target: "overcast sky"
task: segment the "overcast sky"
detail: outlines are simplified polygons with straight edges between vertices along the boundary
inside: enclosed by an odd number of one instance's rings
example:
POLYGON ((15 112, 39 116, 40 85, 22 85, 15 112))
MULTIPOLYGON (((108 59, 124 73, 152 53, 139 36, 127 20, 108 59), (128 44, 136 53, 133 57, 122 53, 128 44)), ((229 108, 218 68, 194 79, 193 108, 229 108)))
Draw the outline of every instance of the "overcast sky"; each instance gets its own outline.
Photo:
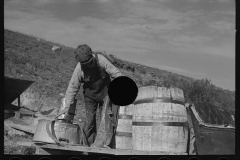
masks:
POLYGON ((91 47, 93 51, 104 51, 109 54, 113 54, 125 60, 169 71, 190 77, 201 79, 209 78, 212 83, 225 89, 235 90, 235 4, 235 0, 5 0, 4 7, 4 27, 8 29, 18 31, 24 33, 29 34, 75 48, 80 44, 87 44, 91 47))

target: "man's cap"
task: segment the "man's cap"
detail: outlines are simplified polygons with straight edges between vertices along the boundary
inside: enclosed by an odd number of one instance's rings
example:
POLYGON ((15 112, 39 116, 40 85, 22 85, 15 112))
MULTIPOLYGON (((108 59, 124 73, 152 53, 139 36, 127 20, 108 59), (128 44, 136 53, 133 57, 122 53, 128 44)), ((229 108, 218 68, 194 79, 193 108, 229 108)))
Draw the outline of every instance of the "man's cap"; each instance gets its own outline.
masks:
POLYGON ((75 58, 82 64, 87 64, 92 61, 93 56, 92 55, 92 51, 90 47, 88 45, 84 44, 82 45, 78 45, 78 47, 76 49, 74 53, 75 54, 75 58))

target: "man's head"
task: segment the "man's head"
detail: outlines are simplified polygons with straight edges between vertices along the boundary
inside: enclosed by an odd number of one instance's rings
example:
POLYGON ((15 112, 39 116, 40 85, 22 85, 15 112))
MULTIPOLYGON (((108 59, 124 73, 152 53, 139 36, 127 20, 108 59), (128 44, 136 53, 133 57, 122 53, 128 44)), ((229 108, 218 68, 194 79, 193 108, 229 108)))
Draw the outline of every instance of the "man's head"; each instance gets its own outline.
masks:
POLYGON ((79 45, 76 49, 74 53, 75 55, 75 59, 80 62, 80 63, 83 69, 84 68, 91 68, 95 67, 95 61, 93 57, 91 48, 88 45, 84 44, 83 45, 79 45))

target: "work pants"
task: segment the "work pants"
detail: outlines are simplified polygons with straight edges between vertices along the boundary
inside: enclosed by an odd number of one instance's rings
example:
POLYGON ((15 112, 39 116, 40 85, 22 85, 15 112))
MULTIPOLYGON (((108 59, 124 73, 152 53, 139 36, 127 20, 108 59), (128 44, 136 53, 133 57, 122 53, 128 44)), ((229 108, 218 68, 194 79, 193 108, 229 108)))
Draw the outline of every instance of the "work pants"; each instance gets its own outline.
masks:
MULTIPOLYGON (((92 145, 95 147, 102 147, 107 146, 111 148, 115 148, 115 135, 117 124, 118 116, 118 112, 119 106, 113 104, 108 100, 110 99, 106 97, 103 101, 97 102, 87 97, 85 97, 86 115, 86 123, 85 121, 84 131, 86 134, 87 139, 90 146, 92 145), (99 107, 100 113, 100 122, 99 127, 97 132, 96 128, 97 130, 96 123, 96 115, 97 107, 99 107)), ((87 144, 86 141, 85 144, 87 144)))
MULTIPOLYGON (((99 106, 99 110, 100 120, 101 118, 101 114, 103 103, 103 101, 94 101, 94 100, 90 98, 85 96, 84 98, 86 111, 86 117, 84 127, 83 129, 85 133, 86 137, 88 141, 89 146, 90 145, 95 142, 94 141, 97 133, 97 129, 96 116, 97 109, 99 106)), ((86 142, 85 143, 86 145, 86 142)))

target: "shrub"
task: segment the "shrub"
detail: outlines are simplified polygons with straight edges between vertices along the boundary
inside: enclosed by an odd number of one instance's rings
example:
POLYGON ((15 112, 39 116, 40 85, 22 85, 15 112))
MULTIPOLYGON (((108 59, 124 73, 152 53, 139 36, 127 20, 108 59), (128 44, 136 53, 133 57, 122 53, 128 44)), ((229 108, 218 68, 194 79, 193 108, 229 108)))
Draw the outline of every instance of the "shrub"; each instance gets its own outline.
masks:
POLYGON ((157 85, 157 84, 156 80, 152 79, 147 81, 144 83, 144 86, 157 85))
POLYGON ((190 100, 195 103, 200 103, 207 102, 212 103, 214 102, 216 97, 217 97, 217 92, 216 94, 215 89, 213 85, 212 85, 210 80, 206 79, 201 79, 203 80, 195 80, 192 85, 192 88, 191 88, 188 96, 189 100, 190 100))

